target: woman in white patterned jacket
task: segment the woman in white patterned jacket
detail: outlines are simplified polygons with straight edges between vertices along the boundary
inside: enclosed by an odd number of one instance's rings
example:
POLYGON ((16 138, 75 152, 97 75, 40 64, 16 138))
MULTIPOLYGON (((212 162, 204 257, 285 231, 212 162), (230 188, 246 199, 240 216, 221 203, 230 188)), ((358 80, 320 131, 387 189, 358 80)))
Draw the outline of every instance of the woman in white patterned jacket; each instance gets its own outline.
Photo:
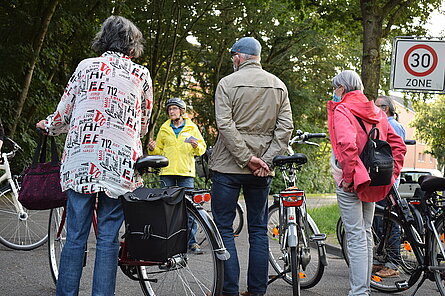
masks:
POLYGON ((62 160, 61 175, 62 190, 67 191, 67 239, 61 255, 59 275, 55 295, 77 295, 81 278, 84 247, 90 231, 92 215, 96 197, 98 198, 98 232, 92 290, 92 295, 114 295, 116 278, 118 249, 118 232, 123 220, 123 213, 118 196, 128 191, 132 191, 141 184, 140 176, 133 175, 134 162, 142 153, 141 137, 146 134, 152 105, 152 83, 148 69, 133 62, 130 58, 140 56, 143 50, 143 37, 138 28, 130 21, 120 16, 111 16, 103 23, 91 46, 101 56, 87 59, 80 62, 66 87, 56 111, 45 119, 37 123, 36 127, 44 129, 51 135, 67 134, 62 160))

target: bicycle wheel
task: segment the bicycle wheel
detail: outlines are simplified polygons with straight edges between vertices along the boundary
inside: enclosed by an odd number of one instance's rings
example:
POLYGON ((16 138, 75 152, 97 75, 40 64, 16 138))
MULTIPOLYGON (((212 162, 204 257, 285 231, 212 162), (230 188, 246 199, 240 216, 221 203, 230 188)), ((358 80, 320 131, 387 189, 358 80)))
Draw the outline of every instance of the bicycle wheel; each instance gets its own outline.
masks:
POLYGON ((66 228, 64 224, 61 228, 60 226, 62 222, 65 223, 62 219, 64 211, 63 207, 57 208, 51 210, 50 214, 48 230, 48 253, 49 257, 51 274, 55 284, 57 282, 59 267, 60 255, 66 240, 66 228))
MULTIPOLYGON (((292 285, 292 276, 290 273, 290 259, 287 249, 282 249, 279 241, 280 225, 279 204, 275 204, 269 207, 268 224, 269 250, 269 261, 275 271, 279 274, 285 270, 289 270, 283 278, 287 283, 292 285)), ((304 270, 300 270, 299 276, 300 280, 300 287, 303 289, 307 289, 316 285, 320 280, 324 272, 324 266, 320 258, 321 254, 316 241, 311 238, 313 234, 317 234, 320 232, 308 214, 308 221, 309 229, 308 234, 309 250, 303 250, 303 256, 309 260, 304 270)))
MULTIPOLYGON (((436 222, 436 228, 438 235, 439 239, 438 241, 434 235, 431 239, 431 250, 430 254, 431 254, 430 260, 432 267, 445 267, 445 259, 442 253, 441 249, 445 249, 445 217, 441 215, 436 222)), ((435 270, 433 272, 435 281, 441 296, 445 296, 445 270, 435 270)))
POLYGON ((388 221, 384 220, 385 211, 376 209, 375 216, 385 221, 384 223, 383 236, 379 235, 373 227, 374 252, 373 250, 374 257, 373 264, 382 264, 396 270, 396 274, 389 277, 380 276, 378 271, 372 274, 371 279, 371 287, 378 290, 386 292, 393 292, 405 290, 410 287, 410 283, 414 284, 421 275, 414 272, 418 265, 417 260, 409 242, 399 219, 393 215, 390 216, 388 221))
POLYGON ((309 251, 309 255, 310 260, 302 271, 300 271, 300 285, 302 289, 307 289, 315 286, 321 279, 324 273, 325 266, 320 258, 322 254, 317 242, 313 239, 313 235, 320 233, 319 229, 308 213, 307 215, 309 228, 307 233, 308 237, 306 238, 308 241, 309 250, 302 249, 303 254, 302 255, 304 259, 306 251, 309 251))
POLYGON ((291 270, 292 280, 292 284, 293 296, 299 296, 300 294, 300 259, 299 261, 300 254, 299 249, 296 248, 298 247, 290 247, 289 250, 290 260, 291 270))
POLYGON ((216 251, 219 247, 215 241, 215 235, 208 225, 206 220, 208 216, 205 217, 201 216, 197 209, 189 203, 187 206, 187 212, 196 220, 198 229, 196 236, 197 241, 202 242, 201 245, 202 254, 195 254, 189 253, 177 255, 170 259, 171 265, 142 266, 137 268, 138 278, 145 280, 140 280, 140 285, 145 296, 176 295, 206 295, 219 296, 222 291, 223 269, 223 262, 216 257, 216 251))
MULTIPOLYGON (((233 227, 234 235, 237 236, 240 234, 243 228, 244 224, 244 211, 240 203, 238 202, 236 206, 236 215, 233 223, 233 227)), ((204 208, 209 215, 212 216, 211 208, 211 204, 209 202, 205 202, 199 205, 204 208)), ((199 242, 198 240, 198 244, 201 244, 200 240, 199 242)))
POLYGON ((44 244, 47 239, 47 230, 46 228, 49 211, 34 211, 23 208, 23 212, 18 212, 14 204, 14 201, 18 202, 10 186, 8 185, 0 190, 0 243, 12 249, 19 250, 32 250, 44 244))
POLYGON ((238 236, 241 232, 243 228, 244 222, 244 212, 240 203, 238 201, 236 208, 236 214, 235 219, 233 224, 234 234, 236 236, 238 236))

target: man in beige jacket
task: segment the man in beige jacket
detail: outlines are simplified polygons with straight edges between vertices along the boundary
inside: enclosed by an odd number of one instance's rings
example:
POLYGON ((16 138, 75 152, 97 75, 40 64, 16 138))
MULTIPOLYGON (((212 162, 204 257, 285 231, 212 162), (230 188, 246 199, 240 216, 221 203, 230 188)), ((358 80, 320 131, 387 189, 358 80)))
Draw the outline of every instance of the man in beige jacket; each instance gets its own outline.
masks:
POLYGON ((242 187, 247 209, 249 240, 248 290, 241 295, 258 296, 266 294, 268 275, 268 266, 267 207, 272 171, 272 161, 274 157, 285 152, 293 127, 291 109, 286 86, 280 79, 262 69, 260 62, 261 44, 253 37, 244 37, 237 41, 231 48, 232 59, 235 72, 225 77, 219 82, 215 96, 215 112, 219 135, 211 156, 210 165, 212 172, 212 213, 217 226, 223 238, 224 243, 230 254, 230 259, 224 262, 224 276, 223 295, 239 295, 239 278, 240 270, 232 228, 235 215, 236 204, 242 187))

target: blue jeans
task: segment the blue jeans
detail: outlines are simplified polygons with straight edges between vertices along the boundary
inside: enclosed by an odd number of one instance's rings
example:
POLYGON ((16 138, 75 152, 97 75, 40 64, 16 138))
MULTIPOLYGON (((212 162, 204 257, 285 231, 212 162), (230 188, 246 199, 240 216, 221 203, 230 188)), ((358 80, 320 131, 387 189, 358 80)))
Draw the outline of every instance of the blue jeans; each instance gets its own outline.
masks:
POLYGON ((59 273, 56 290, 56 295, 78 295, 80 280, 82 272, 85 248, 91 228, 93 211, 96 199, 98 195, 97 222, 98 233, 96 241, 96 253, 93 278, 92 295, 97 296, 101 295, 106 296, 114 295, 115 289, 119 247, 118 234, 124 218, 120 200, 109 198, 105 193, 101 192, 97 194, 84 194, 78 193, 72 190, 67 191, 66 225, 67 235, 66 242, 61 254, 59 273))
POLYGON ((267 288, 268 274, 268 240, 267 233, 268 203, 268 196, 272 177, 258 177, 248 174, 226 174, 213 172, 212 181, 212 214, 215 222, 222 237, 225 246, 230 254, 230 259, 224 262, 224 278, 223 293, 226 295, 239 295, 239 282, 240 270, 233 232, 233 222, 236 215, 236 207, 241 188, 243 189, 244 197, 246 203, 247 213, 247 221, 249 237, 249 258, 247 279, 248 291, 254 293, 265 293, 267 288))
MULTIPOLYGON (((161 175, 160 178, 162 182, 164 182, 165 186, 177 186, 189 188, 194 188, 194 179, 193 177, 189 177, 172 175, 161 175)), ((188 247, 191 248, 193 244, 197 243, 196 238, 197 228, 197 224, 194 218, 189 216, 188 219, 188 229, 190 229, 189 237, 188 242, 188 247)))

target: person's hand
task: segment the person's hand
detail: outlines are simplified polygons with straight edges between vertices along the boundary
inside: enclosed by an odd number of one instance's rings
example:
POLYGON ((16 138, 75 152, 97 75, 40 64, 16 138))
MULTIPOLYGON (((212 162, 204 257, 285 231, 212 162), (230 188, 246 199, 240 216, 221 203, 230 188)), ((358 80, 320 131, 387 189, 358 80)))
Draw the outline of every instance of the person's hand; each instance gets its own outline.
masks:
POLYGON ((267 164, 261 159, 257 157, 253 156, 252 156, 247 165, 252 172, 257 176, 257 175, 261 175, 263 176, 264 174, 268 175, 270 171, 270 170, 267 164), (264 170, 259 170, 259 169, 263 169, 264 170))
POLYGON ((45 135, 49 134, 45 131, 47 130, 45 123, 46 125, 46 120, 42 120, 37 123, 36 124, 36 128, 41 130, 44 135, 45 135))
POLYGON ((153 151, 155 149, 156 145, 156 141, 152 140, 154 139, 149 139, 148 145, 148 149, 151 151, 153 151))
POLYGON ((341 186, 343 189, 343 191, 348 192, 354 192, 353 183, 354 182, 349 183, 344 181, 342 181, 341 186))
POLYGON ((36 124, 36 128, 43 129, 41 130, 46 130, 46 125, 45 127, 46 120, 42 120, 37 123, 36 124))
POLYGON ((261 177, 265 177, 269 175, 269 172, 263 168, 262 167, 260 168, 259 169, 254 171, 253 174, 254 176, 261 177))
POLYGON ((194 149, 195 148, 198 146, 198 140, 192 139, 190 139, 190 143, 194 149))

